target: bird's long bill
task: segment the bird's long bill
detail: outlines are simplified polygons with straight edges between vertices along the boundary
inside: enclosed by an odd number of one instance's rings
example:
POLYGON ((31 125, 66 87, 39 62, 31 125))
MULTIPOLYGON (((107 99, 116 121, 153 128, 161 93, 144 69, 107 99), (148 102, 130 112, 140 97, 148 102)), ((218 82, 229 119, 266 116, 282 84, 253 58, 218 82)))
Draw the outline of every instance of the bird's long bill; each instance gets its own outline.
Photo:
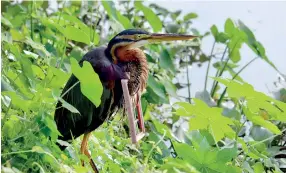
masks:
POLYGON ((172 41, 185 40, 190 40, 196 38, 197 36, 190 35, 178 34, 161 34, 153 33, 155 34, 151 34, 151 35, 148 39, 148 41, 152 43, 153 42, 172 41))
POLYGON ((143 46, 147 44, 158 43, 164 41, 173 41, 186 40, 190 40, 194 38, 197 38, 198 36, 189 35, 177 34, 159 34, 156 33, 152 34, 148 37, 138 41, 134 42, 129 45, 128 44, 128 48, 135 48, 143 46))

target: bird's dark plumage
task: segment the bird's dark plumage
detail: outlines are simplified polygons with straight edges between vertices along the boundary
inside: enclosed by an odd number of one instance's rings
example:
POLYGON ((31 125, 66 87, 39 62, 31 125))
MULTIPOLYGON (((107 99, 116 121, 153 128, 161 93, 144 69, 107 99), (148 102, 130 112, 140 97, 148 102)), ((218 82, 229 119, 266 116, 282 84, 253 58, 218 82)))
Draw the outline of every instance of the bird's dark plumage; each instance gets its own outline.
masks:
MULTIPOLYGON (((119 66, 112 63, 110 61, 106 56, 102 56, 105 52, 106 47, 99 47, 87 53, 79 63, 81 66, 83 61, 89 61, 95 70, 98 74, 102 82, 103 88, 103 93, 101 99, 101 104, 97 109, 91 101, 82 94, 80 89, 80 85, 77 85, 70 90, 67 94, 63 96, 63 99, 76 108, 81 114, 72 113, 67 109, 61 106, 61 102, 58 102, 56 111, 55 112, 55 119, 59 132, 63 135, 58 138, 65 141, 72 140, 72 134, 74 138, 76 138, 84 133, 92 131, 102 124, 108 116, 109 117, 113 112, 116 108, 122 106, 122 97, 119 96, 122 95, 122 88, 117 85, 121 83, 116 82, 113 89, 110 88, 110 81, 117 81, 121 79, 126 77, 123 71, 119 66), (112 92, 117 93, 113 98, 112 92)), ((76 83, 79 80, 73 75, 72 75, 63 90, 63 93, 76 83)))

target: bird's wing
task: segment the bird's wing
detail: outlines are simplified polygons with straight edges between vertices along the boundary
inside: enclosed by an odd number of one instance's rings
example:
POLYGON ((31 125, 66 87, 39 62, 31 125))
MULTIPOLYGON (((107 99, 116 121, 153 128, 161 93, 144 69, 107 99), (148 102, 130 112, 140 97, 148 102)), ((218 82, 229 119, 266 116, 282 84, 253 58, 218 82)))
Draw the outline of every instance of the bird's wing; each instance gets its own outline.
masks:
MULTIPOLYGON (((82 94, 80 89, 80 85, 77 85, 70 89, 79 80, 73 75, 71 76, 63 90, 62 93, 64 93, 68 90, 70 91, 62 97, 65 101, 74 106, 81 114, 74 113, 63 107, 61 102, 58 102, 57 107, 55 113, 55 119, 58 129, 61 133, 64 136, 59 139, 66 140, 71 140, 73 135, 75 138, 88 131, 92 131, 103 123, 107 117, 111 114, 114 108, 115 99, 112 91, 107 84, 111 81, 120 79, 125 78, 125 74, 120 66, 112 63, 105 55, 104 48, 97 48, 87 53, 79 63, 81 66, 83 61, 87 61, 91 63, 95 71, 99 76, 103 85, 103 93, 101 99, 101 105, 96 108, 91 101, 82 94)), ((120 99, 120 97, 117 98, 120 99)))

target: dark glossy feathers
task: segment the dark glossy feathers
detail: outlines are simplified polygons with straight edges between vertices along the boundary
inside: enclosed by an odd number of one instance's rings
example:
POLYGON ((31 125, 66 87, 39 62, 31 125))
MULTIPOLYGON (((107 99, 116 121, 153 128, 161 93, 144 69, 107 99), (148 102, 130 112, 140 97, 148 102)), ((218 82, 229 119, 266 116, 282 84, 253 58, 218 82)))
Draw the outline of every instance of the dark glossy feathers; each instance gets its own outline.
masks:
MULTIPOLYGON (((110 62, 107 56, 105 56, 105 47, 99 47, 87 53, 79 63, 81 66, 83 61, 89 61, 95 70, 98 74, 101 80, 103 87, 103 93, 101 99, 101 104, 97 109, 92 102, 81 93, 80 86, 79 84, 73 88, 65 95, 63 97, 64 100, 75 107, 81 114, 73 113, 61 106, 61 102, 58 102, 56 107, 55 116, 54 118, 56 122, 59 132, 63 135, 58 138, 65 141, 72 140, 72 134, 74 138, 76 138, 84 133, 92 131, 98 127, 118 108, 122 107, 122 89, 119 80, 125 77, 124 73, 121 67, 110 62), (109 82, 114 81, 114 88, 110 88, 109 82)), ((78 80, 73 74, 68 81, 62 92, 65 93, 69 88, 75 84, 78 80)), ((66 147, 62 147, 63 150, 66 147)))

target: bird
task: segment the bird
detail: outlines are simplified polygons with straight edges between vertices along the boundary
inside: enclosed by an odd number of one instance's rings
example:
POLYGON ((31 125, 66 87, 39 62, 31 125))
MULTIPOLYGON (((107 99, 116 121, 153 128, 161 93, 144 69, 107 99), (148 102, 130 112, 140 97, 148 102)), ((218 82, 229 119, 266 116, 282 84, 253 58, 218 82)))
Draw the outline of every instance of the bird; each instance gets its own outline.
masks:
MULTIPOLYGON (((58 101, 56 105, 56 109, 54 114, 54 118, 57 128, 61 135, 58 138, 58 140, 69 142, 73 139, 83 135, 80 152, 89 158, 89 162, 94 172, 99 172, 88 151, 88 140, 92 132, 112 116, 117 111, 123 108, 124 102, 123 92, 121 84, 121 79, 128 79, 128 89, 131 97, 135 97, 138 92, 143 92, 146 87, 148 76, 148 63, 144 52, 139 48, 148 44, 158 43, 163 41, 190 40, 196 38, 196 36, 179 34, 168 34, 150 33, 141 29, 127 29, 114 36, 109 42, 107 46, 103 46, 97 47, 86 53, 79 62, 79 65, 82 66, 84 61, 88 61, 92 66, 94 70, 98 75, 103 87, 103 92, 101 98, 101 104, 97 107, 86 97, 81 92, 80 85, 75 85, 79 80, 72 74, 62 91, 62 99, 64 100, 76 108, 80 114, 74 113, 62 106, 62 102, 58 101)), ((58 143, 57 144, 62 151, 67 147, 58 143)), ((84 162, 82 161, 82 166, 84 166, 84 162)))

